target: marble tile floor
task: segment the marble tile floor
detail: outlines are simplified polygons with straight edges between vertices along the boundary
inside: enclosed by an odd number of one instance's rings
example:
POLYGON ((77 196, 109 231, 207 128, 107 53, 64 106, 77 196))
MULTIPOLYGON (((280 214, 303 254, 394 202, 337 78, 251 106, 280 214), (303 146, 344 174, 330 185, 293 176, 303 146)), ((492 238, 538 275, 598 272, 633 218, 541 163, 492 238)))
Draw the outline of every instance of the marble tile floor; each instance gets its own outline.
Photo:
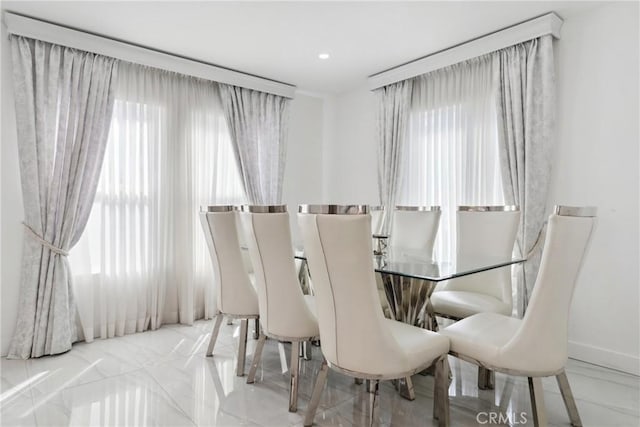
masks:
MULTIPOLYGON (((106 340, 76 344, 71 351, 61 355, 25 361, 1 359, 0 420, 2 426, 89 426, 106 425, 129 426, 300 426, 319 364, 320 349, 315 346, 313 361, 303 361, 298 413, 288 413, 288 372, 282 372, 277 343, 270 340, 266 343, 255 385, 247 385, 244 378, 235 376, 238 323, 222 326, 214 358, 206 358, 205 354, 213 321, 198 321, 193 326, 167 325, 157 330, 106 340)), ((638 426, 640 422, 640 378, 570 359, 567 370, 584 426, 638 426)), ((476 384, 476 367, 450 357, 453 379, 449 389, 452 426, 474 426, 486 421, 490 412, 503 413, 502 425, 531 425, 529 393, 525 379, 496 374, 495 391, 478 391, 476 384)), ((360 426, 368 424, 368 396, 363 385, 355 385, 353 380, 331 371, 315 422, 319 426, 360 426)), ((382 383, 375 424, 383 426, 436 426, 432 417, 433 397, 433 377, 416 375, 414 382, 417 398, 412 403, 400 397, 389 382, 382 383)), ((543 381, 548 420, 551 425, 570 425, 555 379, 550 378, 543 381)), ((256 341, 249 338, 246 370, 248 370, 256 341)))

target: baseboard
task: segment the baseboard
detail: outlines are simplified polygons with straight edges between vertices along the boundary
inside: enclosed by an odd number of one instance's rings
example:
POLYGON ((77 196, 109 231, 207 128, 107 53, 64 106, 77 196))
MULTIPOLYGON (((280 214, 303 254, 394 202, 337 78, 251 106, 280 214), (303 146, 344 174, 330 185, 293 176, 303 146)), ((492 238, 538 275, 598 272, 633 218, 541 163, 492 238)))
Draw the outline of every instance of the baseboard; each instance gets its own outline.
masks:
POLYGON ((601 366, 614 369, 635 375, 640 377, 640 357, 634 355, 617 352, 610 350, 597 347, 586 344, 569 341, 568 346, 569 357, 575 359, 601 366))

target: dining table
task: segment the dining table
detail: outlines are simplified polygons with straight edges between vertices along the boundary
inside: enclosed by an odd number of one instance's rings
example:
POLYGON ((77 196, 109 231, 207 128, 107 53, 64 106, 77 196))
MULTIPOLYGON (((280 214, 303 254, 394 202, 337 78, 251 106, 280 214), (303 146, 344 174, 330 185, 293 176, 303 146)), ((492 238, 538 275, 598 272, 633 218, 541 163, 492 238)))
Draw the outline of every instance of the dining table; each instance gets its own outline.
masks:
MULTIPOLYGON (((519 257, 498 257, 485 254, 481 252, 473 256, 467 256, 463 259, 445 260, 434 259, 432 254, 406 247, 380 245, 380 236, 374 236, 373 266, 376 273, 376 284, 381 294, 381 302, 386 316, 392 319, 434 331, 438 328, 430 298, 438 283, 499 268, 505 268, 525 262, 527 258, 519 257)), ((304 293, 313 293, 311 278, 303 249, 297 249, 294 256, 299 262, 298 270, 300 282, 304 293)), ((396 383, 396 385, 401 395, 409 400, 414 400, 415 396, 410 377, 396 383)))
MULTIPOLYGON (((430 298, 438 283, 494 269, 503 268, 522 263, 527 259, 519 257, 496 257, 480 253, 475 256, 454 260, 434 260, 431 254, 408 248, 388 246, 383 253, 372 254, 374 270, 379 273, 376 277, 378 287, 384 294, 386 301, 383 305, 386 315, 393 319, 431 330, 437 329, 432 308, 430 302, 430 298)), ((295 258, 303 261, 299 271, 303 290, 307 293, 311 293, 308 268, 304 251, 300 249, 295 252, 295 258)))

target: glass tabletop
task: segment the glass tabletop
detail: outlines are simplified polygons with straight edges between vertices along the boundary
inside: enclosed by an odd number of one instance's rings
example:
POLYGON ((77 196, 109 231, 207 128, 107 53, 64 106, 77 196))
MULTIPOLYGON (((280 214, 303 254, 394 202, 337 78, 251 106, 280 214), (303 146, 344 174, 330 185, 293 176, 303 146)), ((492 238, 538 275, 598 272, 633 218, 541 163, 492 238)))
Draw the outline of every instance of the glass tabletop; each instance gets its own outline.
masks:
MULTIPOLYGON (((447 261, 433 260, 427 253, 399 247, 388 247, 385 255, 373 255, 374 267, 377 272, 437 282, 455 278, 524 262, 524 258, 500 258, 482 255, 464 260, 447 261)), ((302 250, 296 250, 296 259, 306 259, 302 250)))

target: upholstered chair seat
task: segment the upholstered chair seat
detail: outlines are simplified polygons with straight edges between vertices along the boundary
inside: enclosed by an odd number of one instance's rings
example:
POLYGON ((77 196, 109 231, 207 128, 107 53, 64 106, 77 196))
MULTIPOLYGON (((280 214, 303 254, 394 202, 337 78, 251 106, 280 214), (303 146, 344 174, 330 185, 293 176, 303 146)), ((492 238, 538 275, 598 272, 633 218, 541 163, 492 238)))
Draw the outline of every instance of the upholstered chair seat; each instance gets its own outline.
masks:
POLYGON ((526 354, 512 350, 507 345, 518 333, 522 324, 522 320, 517 318, 493 313, 481 313, 461 320, 442 330, 441 333, 449 337, 451 341, 451 352, 465 355, 466 358, 472 359, 481 365, 493 369, 499 367, 498 371, 517 371, 527 376, 544 376, 553 375, 563 368, 567 357, 557 356, 567 352, 550 349, 543 346, 538 347, 532 346, 526 354))
POLYGON ((369 362, 370 358, 365 358, 359 366, 359 370, 364 370, 372 374, 375 373, 388 377, 396 377, 405 373, 418 371, 426 364, 430 364, 448 351, 449 347, 448 339, 434 332, 394 320, 385 319, 383 323, 400 350, 399 354, 392 360, 386 361, 386 365, 375 366, 369 362))
POLYGON ((440 291, 434 293, 431 297, 432 304, 437 307, 438 313, 446 313, 450 317, 461 319, 479 313, 484 313, 488 312, 506 315, 510 315, 512 311, 511 304, 504 301, 493 296, 476 292, 460 291, 440 291))

